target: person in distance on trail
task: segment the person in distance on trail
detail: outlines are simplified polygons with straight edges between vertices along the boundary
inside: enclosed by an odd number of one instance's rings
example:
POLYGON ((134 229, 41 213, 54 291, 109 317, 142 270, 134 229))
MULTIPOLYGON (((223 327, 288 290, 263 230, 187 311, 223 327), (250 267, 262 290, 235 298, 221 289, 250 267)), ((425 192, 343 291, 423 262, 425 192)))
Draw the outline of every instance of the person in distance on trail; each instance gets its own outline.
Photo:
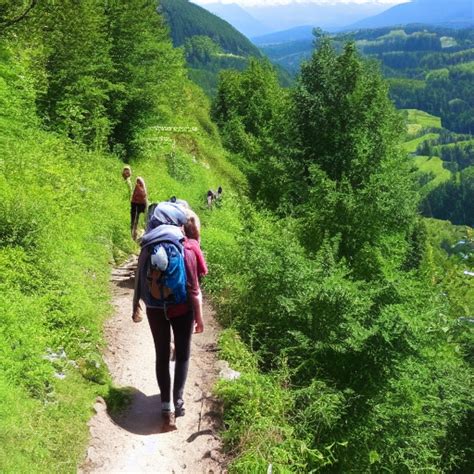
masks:
POLYGON ((211 209, 213 202, 217 201, 221 198, 222 192, 223 191, 221 186, 220 185, 218 189, 215 193, 212 189, 208 190, 207 195, 207 200, 208 208, 211 209))
POLYGON ((154 341, 156 358, 156 375, 160 391, 162 418, 166 429, 175 427, 175 416, 184 416, 184 389, 188 371, 193 330, 196 334, 203 332, 204 328, 199 280, 199 269, 198 260, 194 251, 189 249, 183 231, 188 222, 187 210, 175 203, 163 202, 158 204, 149 220, 148 229, 141 239, 141 249, 136 273, 132 320, 140 321, 141 299, 145 304, 147 317, 154 341), (168 269, 178 267, 173 259, 178 254, 182 256, 185 278, 185 298, 178 301, 177 293, 170 295, 164 283, 169 278, 168 269), (170 355, 171 330, 173 332, 175 348, 174 384, 172 389, 169 367, 170 355), (157 279, 154 274, 152 257, 157 257, 156 261, 164 258, 163 272, 157 279), (153 288, 154 284, 160 287, 157 293, 153 288), (162 249, 167 246, 166 254, 162 249))
POLYGON ((127 186, 129 194, 129 199, 131 199, 133 187, 132 188, 131 177, 131 168, 129 165, 125 165, 122 171, 122 176, 127 186))
POLYGON ((145 214, 147 207, 147 192, 144 180, 140 177, 137 177, 135 187, 133 193, 131 197, 131 233, 133 240, 137 240, 137 231, 139 219, 140 214, 145 214))

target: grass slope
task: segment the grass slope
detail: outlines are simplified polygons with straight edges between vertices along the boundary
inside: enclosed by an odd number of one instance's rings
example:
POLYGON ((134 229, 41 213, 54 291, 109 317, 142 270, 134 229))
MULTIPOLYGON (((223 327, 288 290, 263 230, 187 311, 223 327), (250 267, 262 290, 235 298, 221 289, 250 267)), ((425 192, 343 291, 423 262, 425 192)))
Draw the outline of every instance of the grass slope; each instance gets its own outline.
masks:
POLYGON ((404 112, 406 112, 406 122, 408 127, 407 130, 408 134, 411 135, 417 134, 425 129, 432 128, 441 128, 441 120, 440 118, 423 111, 415 109, 404 109, 404 112))
MULTIPOLYGON (((0 196, 2 203, 0 210, 0 309, 2 316, 0 323, 0 471, 5 473, 28 472, 74 472, 83 455, 88 435, 87 421, 92 414, 92 405, 98 394, 105 397, 111 409, 120 403, 101 357, 103 347, 102 324, 110 312, 109 278, 111 267, 138 249, 129 237, 129 201, 128 190, 121 177, 123 162, 114 155, 88 151, 60 135, 44 131, 36 117, 34 87, 34 78, 28 73, 28 60, 21 61, 13 50, 1 49, 0 60, 0 196)), ((207 98, 189 82, 182 90, 188 106, 167 125, 186 128, 161 130, 151 128, 142 134, 140 155, 131 163, 134 176, 144 176, 152 200, 168 199, 172 194, 186 199, 198 210, 207 226, 204 239, 209 255, 219 255, 216 249, 222 245, 220 233, 213 229, 225 223, 230 233, 237 227, 235 191, 246 188, 244 178, 226 159, 214 126, 209 120, 207 98), (223 185, 225 197, 220 211, 204 212, 206 190, 223 185)), ((211 269, 218 274, 214 260, 210 259, 211 269)))

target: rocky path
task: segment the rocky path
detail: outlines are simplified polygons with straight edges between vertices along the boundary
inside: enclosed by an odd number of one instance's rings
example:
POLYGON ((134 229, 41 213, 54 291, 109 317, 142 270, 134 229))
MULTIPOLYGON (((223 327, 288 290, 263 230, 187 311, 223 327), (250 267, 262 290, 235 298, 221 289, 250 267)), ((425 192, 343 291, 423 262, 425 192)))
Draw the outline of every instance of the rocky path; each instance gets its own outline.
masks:
POLYGON ((159 392, 154 372, 154 347, 146 318, 140 323, 136 324, 131 321, 131 309, 134 269, 137 262, 133 259, 112 273, 114 315, 105 325, 107 348, 104 357, 117 387, 129 387, 133 395, 131 404, 124 412, 117 415, 109 413, 105 401, 99 398, 94 406, 96 414, 90 421, 90 442, 85 459, 79 469, 79 473, 181 473, 226 473, 219 439, 216 433, 219 418, 217 402, 211 397, 211 388, 217 376, 216 361, 216 348, 217 326, 210 307, 204 304, 205 333, 193 336, 191 361, 185 394, 186 416, 177 419, 175 431, 163 431, 161 424, 159 392))

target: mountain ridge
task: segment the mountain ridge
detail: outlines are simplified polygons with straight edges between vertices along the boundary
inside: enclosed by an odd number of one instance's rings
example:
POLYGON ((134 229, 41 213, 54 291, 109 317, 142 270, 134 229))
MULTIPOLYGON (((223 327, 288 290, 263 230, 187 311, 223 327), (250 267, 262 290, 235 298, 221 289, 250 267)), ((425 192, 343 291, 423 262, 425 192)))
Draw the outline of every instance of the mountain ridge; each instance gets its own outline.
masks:
POLYGON ((239 55, 261 57, 261 52, 250 41, 247 37, 240 32, 228 22, 204 8, 187 0, 160 0, 160 9, 163 13, 169 25, 172 39, 175 46, 182 46, 185 42, 187 38, 194 36, 207 36, 220 46, 224 52, 239 55))
POLYGON ((235 3, 228 4, 216 3, 205 4, 205 9, 226 21, 247 37, 250 38, 254 36, 266 34, 272 31, 260 21, 255 18, 246 10, 235 3))
POLYGON ((394 6, 379 14, 359 21, 347 26, 344 30, 350 30, 362 28, 373 28, 418 23, 432 25, 459 27, 470 26, 474 25, 474 3, 470 0, 415 0, 409 3, 405 3, 394 6))

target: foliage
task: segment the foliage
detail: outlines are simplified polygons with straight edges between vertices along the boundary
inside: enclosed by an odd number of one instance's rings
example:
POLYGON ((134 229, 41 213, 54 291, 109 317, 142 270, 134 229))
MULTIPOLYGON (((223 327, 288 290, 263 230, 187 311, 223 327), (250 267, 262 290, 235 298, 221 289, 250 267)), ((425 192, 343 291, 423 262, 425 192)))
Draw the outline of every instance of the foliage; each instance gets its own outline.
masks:
POLYGON ((204 36, 209 38, 220 46, 224 52, 239 55, 260 57, 261 53, 247 38, 226 22, 203 8, 186 0, 160 0, 160 7, 170 25, 172 39, 176 47, 185 44, 186 40, 194 36, 204 36))
POLYGON ((1 428, 0 471, 5 472, 73 472, 83 457, 88 434, 87 424, 96 395, 104 396, 112 410, 126 404, 126 395, 113 387, 102 357, 102 324, 110 312, 110 268, 138 249, 129 236, 129 194, 121 176, 124 158, 129 159, 134 173, 145 177, 151 200, 164 200, 175 194, 188 200, 198 211, 204 209, 206 190, 222 185, 231 202, 234 189, 246 189, 243 175, 226 161, 215 125, 209 120, 209 104, 203 93, 187 80, 180 51, 174 50, 152 0, 103 2, 88 0, 73 9, 70 2, 41 2, 21 21, 7 29, 0 38, 0 220, 0 300, 1 428))
MULTIPOLYGON (((442 118, 443 126, 454 131, 464 133, 473 133, 472 117, 473 113, 472 65, 474 40, 474 28, 454 29, 422 25, 407 25, 402 28, 389 27, 335 34, 333 38, 337 48, 342 47, 343 43, 349 39, 354 40, 361 53, 380 62, 385 77, 389 79, 391 96, 398 108, 414 108, 423 110, 442 118)), ((276 63, 297 74, 302 63, 310 57, 313 46, 309 38, 307 40, 290 42, 263 47, 263 51, 276 63)))
POLYGON ((298 438, 288 418, 294 403, 291 392, 285 389, 287 382, 284 370, 277 374, 267 375, 259 373, 255 366, 254 357, 242 343, 234 331, 225 331, 221 336, 220 345, 223 349, 221 356, 231 355, 234 367, 244 368, 245 372, 236 380, 219 382, 215 391, 224 403, 224 421, 227 425, 227 429, 224 433, 224 442, 234 456, 228 472, 247 473, 267 470, 270 465, 273 472, 315 472, 332 463, 331 446, 322 452, 316 449, 311 449, 306 441, 298 438), (229 345, 234 346, 229 354, 224 348, 229 345), (238 446, 238 452, 231 451, 238 446), (238 359, 234 358, 239 353, 238 359))
MULTIPOLYGON (((289 400, 281 409, 295 430, 286 436, 323 455, 322 464, 310 464, 301 448, 300 464, 290 457, 281 472, 321 471, 410 472, 418 470, 453 471, 469 464, 473 452, 465 448, 471 435, 466 423, 470 420, 470 366, 460 349, 469 339, 459 334, 452 306, 462 295, 457 287, 449 287, 449 302, 433 275, 447 256, 437 254, 424 222, 416 215, 417 199, 410 162, 401 148, 402 122, 387 97, 387 89, 375 67, 361 59, 352 43, 339 52, 324 38, 303 70, 297 86, 282 104, 277 98, 281 94, 272 71, 257 63, 243 73, 223 73, 212 113, 223 134, 224 144, 237 155, 236 159, 249 178, 252 194, 260 198, 258 212, 244 205, 239 208, 246 226, 232 238, 232 260, 225 267, 235 278, 225 281, 225 299, 216 299, 217 307, 257 357, 261 377, 273 377, 271 392, 279 406, 278 385, 284 382, 289 400), (451 443, 452 432, 460 433, 451 443)), ((269 424, 255 434, 264 421, 250 400, 262 403, 249 366, 240 380, 221 392, 225 402, 229 449, 238 449, 239 472, 253 472, 280 458, 274 453, 261 459, 256 453, 268 453, 258 442, 265 436, 274 444, 269 424)), ((267 387, 268 379, 258 378, 258 384, 267 387)), ((229 359, 238 365, 237 351, 229 359)))

